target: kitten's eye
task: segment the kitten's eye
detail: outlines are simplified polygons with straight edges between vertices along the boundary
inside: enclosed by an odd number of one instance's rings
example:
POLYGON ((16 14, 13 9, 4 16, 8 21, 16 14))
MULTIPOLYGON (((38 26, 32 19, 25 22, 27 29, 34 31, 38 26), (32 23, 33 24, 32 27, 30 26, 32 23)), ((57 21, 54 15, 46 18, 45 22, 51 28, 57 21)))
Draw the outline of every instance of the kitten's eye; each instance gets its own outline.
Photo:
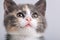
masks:
POLYGON ((24 14, 22 12, 18 12, 20 13, 17 13, 17 17, 24 17, 24 14))
POLYGON ((38 14, 36 12, 32 14, 33 19, 34 18, 37 18, 38 16, 38 14))

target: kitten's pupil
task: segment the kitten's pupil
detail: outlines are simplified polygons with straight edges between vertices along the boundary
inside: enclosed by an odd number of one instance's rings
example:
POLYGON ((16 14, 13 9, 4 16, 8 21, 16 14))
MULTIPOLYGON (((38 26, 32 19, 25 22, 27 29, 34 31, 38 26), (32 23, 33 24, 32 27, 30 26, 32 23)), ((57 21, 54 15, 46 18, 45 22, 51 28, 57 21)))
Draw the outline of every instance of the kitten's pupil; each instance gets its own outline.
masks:
POLYGON ((38 16, 38 14, 36 12, 32 14, 33 19, 34 18, 37 18, 38 16))
POLYGON ((22 12, 18 12, 20 13, 17 13, 17 17, 24 17, 24 14, 22 12))

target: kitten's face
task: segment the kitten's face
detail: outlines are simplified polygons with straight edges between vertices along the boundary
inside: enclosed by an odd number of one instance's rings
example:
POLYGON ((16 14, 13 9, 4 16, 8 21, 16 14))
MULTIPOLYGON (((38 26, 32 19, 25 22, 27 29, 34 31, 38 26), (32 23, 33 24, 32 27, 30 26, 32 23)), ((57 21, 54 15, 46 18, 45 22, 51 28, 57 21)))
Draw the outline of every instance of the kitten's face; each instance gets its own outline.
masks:
POLYGON ((13 31, 12 29, 15 28, 14 30, 15 31, 16 29, 18 29, 18 28, 33 28, 33 29, 37 29, 39 23, 42 22, 42 18, 41 18, 42 17, 38 11, 35 6, 31 6, 31 5, 23 5, 18 7, 19 8, 18 10, 15 10, 14 11, 6 15, 5 17, 8 18, 6 20, 7 21, 7 25, 6 25, 10 31, 13 31), (31 6, 30 8, 29 6, 31 6), (11 27, 9 28, 9 27, 11 27), (11 29, 10 29, 11 28, 11 29))
MULTIPOLYGON (((8 8, 9 11, 5 11, 4 22, 6 29, 8 33, 17 34, 23 34, 21 35, 26 34, 33 34, 41 32, 41 33, 44 32, 45 26, 45 18, 44 17, 35 5, 25 4, 26 5, 21 5, 15 6, 17 7, 13 10, 12 11, 13 8, 9 10, 8 8)), ((11 8, 11 7, 10 6, 10 8, 11 8)), ((6 9, 7 9, 7 8, 6 7, 6 9)))

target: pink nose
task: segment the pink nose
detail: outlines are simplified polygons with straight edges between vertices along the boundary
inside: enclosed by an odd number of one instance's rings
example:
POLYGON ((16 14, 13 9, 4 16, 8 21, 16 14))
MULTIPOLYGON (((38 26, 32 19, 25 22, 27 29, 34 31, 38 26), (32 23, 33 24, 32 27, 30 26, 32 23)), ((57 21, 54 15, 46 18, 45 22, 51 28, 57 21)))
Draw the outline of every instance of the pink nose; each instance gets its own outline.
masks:
POLYGON ((26 21, 30 22, 31 20, 31 18, 26 18, 26 21))

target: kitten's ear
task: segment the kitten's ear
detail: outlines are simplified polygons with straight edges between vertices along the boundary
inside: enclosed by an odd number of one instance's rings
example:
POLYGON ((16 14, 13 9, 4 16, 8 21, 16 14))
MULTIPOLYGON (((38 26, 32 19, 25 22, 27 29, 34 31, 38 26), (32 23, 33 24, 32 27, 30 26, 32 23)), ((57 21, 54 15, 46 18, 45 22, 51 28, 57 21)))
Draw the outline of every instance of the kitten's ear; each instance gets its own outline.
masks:
POLYGON ((16 3, 12 0, 4 0, 4 10, 7 12, 11 12, 17 8, 17 7, 16 3))
POLYGON ((39 0, 35 5, 42 14, 44 16, 45 16, 46 4, 46 0, 39 0))

